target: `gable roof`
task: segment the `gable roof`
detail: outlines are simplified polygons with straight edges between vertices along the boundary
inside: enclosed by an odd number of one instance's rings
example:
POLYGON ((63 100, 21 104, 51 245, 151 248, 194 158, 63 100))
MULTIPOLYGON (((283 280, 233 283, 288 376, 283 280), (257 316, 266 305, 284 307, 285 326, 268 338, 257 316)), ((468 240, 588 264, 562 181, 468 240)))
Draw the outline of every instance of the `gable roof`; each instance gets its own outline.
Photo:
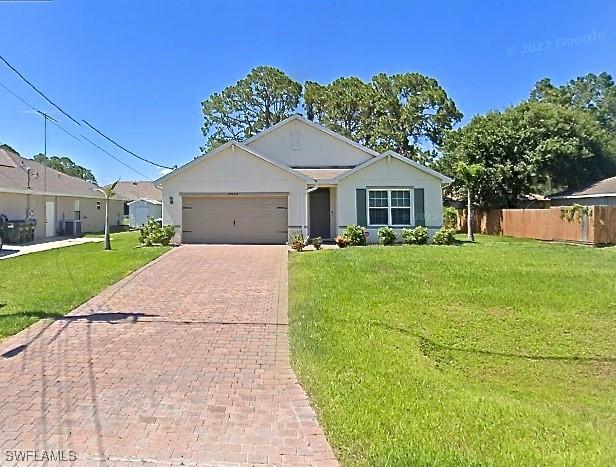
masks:
POLYGON ((616 197, 616 176, 598 181, 582 189, 571 190, 567 190, 550 196, 551 199, 573 198, 600 197, 616 197))
POLYGON ((391 150, 389 150, 373 159, 369 160, 357 166, 350 170, 339 175, 332 179, 332 182, 337 182, 387 157, 392 157, 417 169, 440 180, 442 184, 447 184, 452 182, 452 179, 426 166, 399 154, 391 150))
POLYGON ((253 148, 232 140, 207 153, 196 158, 172 172, 168 173, 154 182, 158 184, 170 179, 173 178, 187 169, 198 163, 209 159, 230 147, 235 146, 264 161, 272 165, 309 183, 315 183, 314 179, 298 172, 283 164, 268 158, 267 156, 253 148))
POLYGON ((299 121, 328 135, 340 141, 364 152, 373 157, 379 157, 379 153, 329 129, 324 126, 309 120, 301 115, 293 115, 280 122, 258 133, 245 141, 244 144, 249 145, 256 140, 257 140, 271 132, 294 121, 299 121))
POLYGON ((151 181, 119 181, 114 190, 115 193, 129 200, 139 200, 144 199, 162 201, 162 191, 151 181))
POLYGON ((305 175, 314 179, 318 182, 323 183, 328 182, 340 175, 352 170, 352 166, 348 168, 294 168, 293 170, 297 171, 305 175))
POLYGON ((98 191, 99 187, 95 184, 60 172, 33 160, 24 158, 7 150, 0 149, 0 192, 74 197, 104 199, 104 195, 98 191), (30 168, 30 179, 28 188, 28 168, 30 168))
POLYGON ((136 199, 131 201, 126 204, 130 205, 136 203, 143 202, 155 205, 162 205, 162 201, 160 200, 144 198, 140 198, 142 199, 136 199))

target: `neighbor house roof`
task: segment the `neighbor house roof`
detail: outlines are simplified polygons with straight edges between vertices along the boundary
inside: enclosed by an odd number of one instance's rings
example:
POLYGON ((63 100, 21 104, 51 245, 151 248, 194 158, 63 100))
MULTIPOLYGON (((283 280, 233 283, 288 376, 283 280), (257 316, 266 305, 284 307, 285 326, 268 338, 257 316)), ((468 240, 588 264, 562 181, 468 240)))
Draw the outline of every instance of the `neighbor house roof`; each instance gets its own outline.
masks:
POLYGON ((162 205, 162 201, 160 200, 148 199, 147 198, 143 198, 139 199, 133 200, 127 203, 128 205, 139 202, 144 202, 155 205, 162 205))
POLYGON ((57 196, 63 196, 104 199, 104 195, 98 191, 99 187, 93 183, 59 172, 33 160, 27 159, 4 149, 0 149, 0 192, 57 196), (30 177, 28 177, 28 167, 30 171, 30 177))
POLYGON ((568 190, 549 196, 553 199, 572 198, 572 199, 579 198, 606 197, 616 197, 616 176, 614 177, 608 178, 594 183, 582 189, 568 190))
POLYGON ((119 181, 114 190, 116 194, 130 200, 141 200, 141 199, 162 201, 162 190, 156 187, 154 182, 150 181, 119 181))
POLYGON ((332 179, 333 182, 337 182, 342 179, 355 173, 387 157, 392 157, 400 161, 408 164, 419 170, 428 174, 440 180, 444 184, 452 183, 452 179, 409 158, 403 156, 393 151, 389 150, 382 154, 361 164, 358 165, 352 169, 341 174, 332 179))

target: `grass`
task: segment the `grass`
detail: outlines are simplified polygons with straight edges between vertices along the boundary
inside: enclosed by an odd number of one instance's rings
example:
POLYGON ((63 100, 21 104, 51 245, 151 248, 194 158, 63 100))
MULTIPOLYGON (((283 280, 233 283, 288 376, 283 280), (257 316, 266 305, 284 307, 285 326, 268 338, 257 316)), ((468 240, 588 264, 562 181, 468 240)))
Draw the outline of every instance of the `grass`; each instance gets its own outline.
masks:
POLYGON ((447 247, 371 247, 290 254, 290 333, 294 368, 314 404, 327 435, 343 465, 614 465, 616 458, 616 250, 551 244, 498 237, 479 236, 477 244, 447 247))
POLYGON ((42 318, 54 318, 62 316, 97 294, 104 289, 167 251, 166 247, 137 248, 137 232, 112 234, 112 251, 103 251, 103 243, 90 243, 0 260, 0 340, 18 332, 42 318))

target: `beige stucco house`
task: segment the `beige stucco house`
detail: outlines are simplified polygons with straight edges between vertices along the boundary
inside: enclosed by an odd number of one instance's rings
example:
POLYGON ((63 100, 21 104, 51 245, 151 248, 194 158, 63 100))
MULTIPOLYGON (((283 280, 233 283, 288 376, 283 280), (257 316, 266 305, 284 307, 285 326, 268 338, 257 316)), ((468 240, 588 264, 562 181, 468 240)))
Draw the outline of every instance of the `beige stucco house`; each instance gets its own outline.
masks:
MULTIPOLYGON (((99 232, 104 230, 105 208, 105 199, 103 194, 98 191, 99 187, 89 182, 58 172, 32 160, 23 158, 10 151, 0 149, 0 215, 4 215, 11 220, 35 219, 34 241, 38 241, 61 235, 71 236, 89 232, 99 232)), ((124 199, 120 197, 110 200, 110 224, 119 226, 123 218, 124 199)))
POLYGON ((426 225, 432 233, 442 226, 442 185, 452 181, 438 172, 390 151, 380 154, 300 116, 293 116, 241 143, 231 141, 171 172, 157 181, 163 190, 163 224, 176 227, 176 241, 187 243, 285 243, 293 233, 300 231, 311 237, 334 238, 348 225, 358 224, 367 227, 369 242, 378 242, 377 229, 387 224, 398 231, 404 227, 426 225))

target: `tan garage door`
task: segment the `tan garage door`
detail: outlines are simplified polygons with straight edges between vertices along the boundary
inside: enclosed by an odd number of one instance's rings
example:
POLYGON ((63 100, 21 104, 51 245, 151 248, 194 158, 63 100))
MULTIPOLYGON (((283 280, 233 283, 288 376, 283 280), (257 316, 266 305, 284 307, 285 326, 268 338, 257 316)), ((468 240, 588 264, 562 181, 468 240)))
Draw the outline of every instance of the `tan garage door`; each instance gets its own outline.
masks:
POLYGON ((235 243, 258 244, 284 244, 287 240, 287 196, 267 196, 192 197, 183 196, 182 200, 183 204, 183 211, 182 239, 183 243, 235 243))

